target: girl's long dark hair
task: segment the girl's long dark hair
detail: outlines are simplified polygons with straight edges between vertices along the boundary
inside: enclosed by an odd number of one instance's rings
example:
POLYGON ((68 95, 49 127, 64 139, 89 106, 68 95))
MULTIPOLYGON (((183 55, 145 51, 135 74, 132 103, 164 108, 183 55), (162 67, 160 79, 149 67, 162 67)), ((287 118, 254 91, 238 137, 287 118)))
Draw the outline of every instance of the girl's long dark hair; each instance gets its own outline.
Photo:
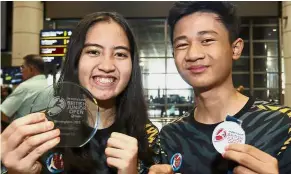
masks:
MULTIPOLYGON (((138 139, 138 155, 139 159, 147 163, 152 163, 151 153, 146 136, 145 127, 148 122, 148 117, 146 104, 144 98, 141 77, 141 72, 139 64, 139 59, 136 41, 135 41, 133 33, 130 28, 129 25, 123 17, 117 13, 113 12, 98 12, 85 16, 79 23, 73 32, 68 46, 68 50, 59 81, 59 82, 68 81, 80 84, 78 78, 78 65, 85 41, 87 32, 94 24, 104 21, 113 21, 117 23, 122 27, 126 34, 130 44, 131 57, 132 61, 132 73, 128 84, 124 91, 116 97, 116 106, 115 127, 116 131, 121 132, 138 139)), ((65 169, 69 162, 69 168, 73 167, 80 168, 85 168, 90 171, 92 167, 98 167, 98 161, 91 159, 90 155, 90 151, 98 151, 98 153, 105 153, 103 149, 92 149, 91 142, 81 148, 65 149, 65 169), (92 162, 86 162, 83 160, 87 160, 92 162)))

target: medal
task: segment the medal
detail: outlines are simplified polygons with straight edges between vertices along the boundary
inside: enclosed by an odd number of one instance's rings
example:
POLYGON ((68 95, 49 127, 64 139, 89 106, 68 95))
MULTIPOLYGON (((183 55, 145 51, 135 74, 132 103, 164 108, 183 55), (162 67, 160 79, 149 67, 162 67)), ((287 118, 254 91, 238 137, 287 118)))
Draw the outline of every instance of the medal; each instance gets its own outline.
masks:
POLYGON ((245 132, 242 128, 241 125, 241 120, 239 120, 233 117, 227 116, 226 121, 223 122, 216 126, 216 127, 213 132, 212 137, 212 141, 213 145, 218 152, 222 154, 225 150, 225 147, 229 144, 245 144, 246 139, 245 132))

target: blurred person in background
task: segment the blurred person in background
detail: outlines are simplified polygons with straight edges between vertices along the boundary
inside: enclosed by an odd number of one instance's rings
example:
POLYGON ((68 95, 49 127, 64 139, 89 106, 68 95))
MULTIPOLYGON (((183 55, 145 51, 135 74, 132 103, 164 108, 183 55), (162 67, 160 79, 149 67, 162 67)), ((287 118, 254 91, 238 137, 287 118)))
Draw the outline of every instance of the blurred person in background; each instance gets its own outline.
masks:
POLYGON ((12 93, 12 88, 11 88, 7 86, 1 86, 1 105, 5 99, 12 93))
MULTIPOLYGON (((1 105, 5 99, 12 93, 12 88, 11 88, 7 86, 1 86, 1 105)), ((8 122, 5 122, 1 120, 1 132, 9 125, 8 122)))
POLYGON ((13 91, 5 100, 1 105, 1 121, 4 122, 9 123, 12 119, 16 119, 26 115, 30 113, 30 109, 33 102, 35 98, 39 93, 42 90, 48 86, 46 78, 44 74, 44 62, 41 56, 32 54, 28 54, 23 58, 24 62, 21 68, 23 78, 23 82, 16 87, 13 91))

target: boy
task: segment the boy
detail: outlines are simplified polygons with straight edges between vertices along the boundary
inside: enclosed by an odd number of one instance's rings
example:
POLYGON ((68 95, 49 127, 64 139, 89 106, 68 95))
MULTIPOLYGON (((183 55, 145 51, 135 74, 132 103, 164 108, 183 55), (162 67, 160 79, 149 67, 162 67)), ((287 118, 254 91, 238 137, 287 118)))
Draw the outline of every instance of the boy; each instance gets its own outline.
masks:
POLYGON ((170 11, 168 19, 175 63, 180 74, 185 81, 193 87, 196 99, 196 107, 189 114, 168 125, 164 126, 160 134, 162 146, 167 155, 164 162, 173 165, 156 165, 151 167, 150 173, 172 173, 172 169, 183 174, 205 174, 248 173, 284 173, 291 173, 291 150, 290 146, 291 138, 290 120, 291 114, 291 108, 272 105, 263 101, 257 101, 238 92, 234 87, 232 79, 232 62, 240 58, 244 43, 238 36, 240 27, 235 7, 228 2, 177 2, 170 11), (232 144, 225 146, 219 142, 229 135, 232 130, 232 138, 237 138, 239 143, 232 144), (239 124, 233 124, 236 129, 244 129, 238 133, 223 122, 227 118, 239 124), (217 131, 215 127, 221 127, 217 131))

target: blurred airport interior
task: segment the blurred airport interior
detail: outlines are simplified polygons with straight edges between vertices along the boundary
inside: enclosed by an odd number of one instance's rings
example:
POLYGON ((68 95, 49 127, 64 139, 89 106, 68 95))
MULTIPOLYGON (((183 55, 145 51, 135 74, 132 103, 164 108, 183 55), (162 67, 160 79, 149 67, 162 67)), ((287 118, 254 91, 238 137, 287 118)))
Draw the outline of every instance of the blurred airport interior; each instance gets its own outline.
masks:
MULTIPOLYGON (((160 129, 166 123, 184 114, 192 109, 194 105, 195 97, 191 88, 179 75, 174 62, 166 18, 169 9, 174 2, 159 1, 138 2, 90 1, 86 2, 76 1, 72 2, 68 1, 32 1, 34 2, 24 1, 7 2, 1 1, 1 95, 4 100, 7 93, 7 88, 14 89, 22 80, 20 68, 24 56, 28 54, 40 54, 46 62, 47 83, 52 84, 58 79, 63 62, 67 44, 74 28, 82 17, 90 13, 100 11, 117 11, 126 17, 132 27, 138 42, 145 98, 148 104, 150 117, 160 129)), ((238 12, 242 19, 241 31, 240 35, 245 41, 244 50, 240 59, 233 64, 233 78, 235 86, 243 93, 258 98, 279 103, 291 107, 291 1, 262 1, 250 2, 236 1, 232 2, 238 6, 238 12)))

